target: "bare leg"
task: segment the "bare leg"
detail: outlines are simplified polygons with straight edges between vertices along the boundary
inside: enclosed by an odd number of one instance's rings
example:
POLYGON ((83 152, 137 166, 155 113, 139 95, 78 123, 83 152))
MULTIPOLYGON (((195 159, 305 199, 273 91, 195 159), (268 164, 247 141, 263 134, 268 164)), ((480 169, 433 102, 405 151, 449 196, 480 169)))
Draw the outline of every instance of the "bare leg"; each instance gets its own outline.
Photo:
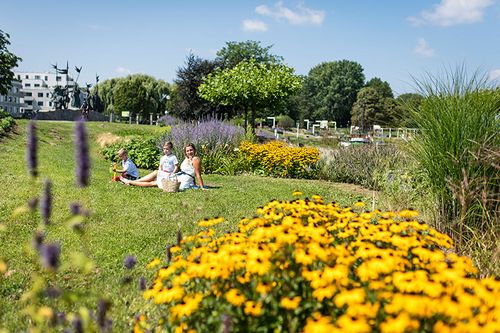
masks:
POLYGON ((137 181, 146 182, 155 181, 157 177, 158 170, 155 170, 149 174, 136 180, 137 181))
POLYGON ((151 181, 131 180, 121 177, 120 179, 123 183, 127 185, 131 185, 143 187, 156 187, 157 185, 156 180, 151 181))

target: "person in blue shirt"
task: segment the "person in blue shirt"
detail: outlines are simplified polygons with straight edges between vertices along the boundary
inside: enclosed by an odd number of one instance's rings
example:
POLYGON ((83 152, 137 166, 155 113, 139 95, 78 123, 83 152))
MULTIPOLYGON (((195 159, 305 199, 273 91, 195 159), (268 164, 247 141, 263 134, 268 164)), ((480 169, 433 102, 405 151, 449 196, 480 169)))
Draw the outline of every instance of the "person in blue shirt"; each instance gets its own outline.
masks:
POLYGON ((136 180, 139 176, 137 168, 133 161, 129 158, 128 157, 128 153, 126 149, 122 148, 118 151, 118 155, 122 162, 121 161, 122 169, 120 170, 112 170, 118 172, 116 173, 121 173, 120 179, 136 180))

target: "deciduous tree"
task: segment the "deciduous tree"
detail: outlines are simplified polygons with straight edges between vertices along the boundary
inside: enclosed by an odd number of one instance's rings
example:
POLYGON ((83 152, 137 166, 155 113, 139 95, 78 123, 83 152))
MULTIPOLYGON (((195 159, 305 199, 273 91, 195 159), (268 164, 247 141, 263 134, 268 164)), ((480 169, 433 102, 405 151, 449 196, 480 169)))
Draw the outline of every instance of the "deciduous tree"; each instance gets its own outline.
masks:
POLYGON ((315 119, 321 119, 337 121, 337 125, 346 126, 351 117, 350 116, 352 106, 356 100, 357 93, 363 87, 365 78, 362 66, 354 61, 342 60, 343 61, 326 62, 318 65, 311 69, 304 82, 304 87, 303 92, 305 101, 303 108, 305 112, 304 117, 315 119))
POLYGON ((11 83, 14 78, 13 68, 17 67, 19 61, 22 61, 22 59, 10 52, 7 48, 8 45, 10 45, 10 40, 9 42, 10 35, 0 30, 0 95, 6 95, 11 87, 11 83))
POLYGON ((244 109, 245 115, 245 129, 247 124, 247 110, 250 110, 250 122, 252 130, 255 126, 255 118, 257 110, 278 103, 301 87, 301 78, 294 74, 294 70, 286 65, 258 63, 254 60, 242 61, 233 68, 228 68, 207 76, 203 83, 198 90, 201 97, 211 102, 226 105, 240 106, 244 109))

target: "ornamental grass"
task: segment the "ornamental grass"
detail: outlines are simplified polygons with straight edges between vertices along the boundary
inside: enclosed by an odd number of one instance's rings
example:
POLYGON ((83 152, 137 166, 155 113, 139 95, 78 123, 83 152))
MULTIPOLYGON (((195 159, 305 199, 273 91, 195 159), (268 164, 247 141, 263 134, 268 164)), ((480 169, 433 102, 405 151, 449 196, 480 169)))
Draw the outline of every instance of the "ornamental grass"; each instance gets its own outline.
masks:
POLYGON ((224 218, 217 218, 199 221, 201 232, 185 238, 176 246, 170 248, 171 260, 163 268, 157 258, 147 266, 156 270, 152 284, 142 295, 152 303, 135 321, 135 332, 151 331, 188 332, 447 332, 500 332, 500 280, 493 278, 480 279, 470 259, 453 253, 453 240, 418 219, 418 214, 415 210, 391 211, 364 211, 364 203, 358 202, 351 207, 342 207, 335 203, 324 203, 321 197, 313 195, 312 200, 272 201, 257 209, 255 217, 240 220, 237 230, 217 237, 215 231, 224 226, 224 218))
POLYGON ((255 144, 248 142, 242 142, 239 148, 242 153, 250 163, 253 171, 261 171, 266 175, 287 178, 311 178, 314 174, 315 170, 315 166, 319 159, 319 152, 317 148, 301 147, 291 147, 285 143, 280 141, 271 141, 264 144, 255 144))

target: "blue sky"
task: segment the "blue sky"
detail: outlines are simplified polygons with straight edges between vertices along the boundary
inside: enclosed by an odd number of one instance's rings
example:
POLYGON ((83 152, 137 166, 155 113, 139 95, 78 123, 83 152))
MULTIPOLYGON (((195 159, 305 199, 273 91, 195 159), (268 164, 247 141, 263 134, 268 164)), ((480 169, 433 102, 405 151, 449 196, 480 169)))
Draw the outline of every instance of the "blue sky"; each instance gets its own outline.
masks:
POLYGON ((413 91, 412 76, 422 77, 425 72, 437 73, 464 63, 471 70, 480 69, 494 79, 500 78, 500 0, 372 0, 238 1, 151 1, 108 0, 66 1, 2 1, 0 16, 0 28, 11 35, 10 50, 22 58, 18 71, 49 71, 53 63, 84 66, 78 83, 93 82, 96 72, 102 80, 134 73, 145 73, 172 83, 190 51, 203 58, 212 59, 227 41, 258 40, 264 45, 273 45, 271 52, 284 57, 285 62, 299 73, 306 75, 310 69, 322 62, 346 59, 362 64, 366 78, 378 77, 389 82, 396 94, 413 91))

